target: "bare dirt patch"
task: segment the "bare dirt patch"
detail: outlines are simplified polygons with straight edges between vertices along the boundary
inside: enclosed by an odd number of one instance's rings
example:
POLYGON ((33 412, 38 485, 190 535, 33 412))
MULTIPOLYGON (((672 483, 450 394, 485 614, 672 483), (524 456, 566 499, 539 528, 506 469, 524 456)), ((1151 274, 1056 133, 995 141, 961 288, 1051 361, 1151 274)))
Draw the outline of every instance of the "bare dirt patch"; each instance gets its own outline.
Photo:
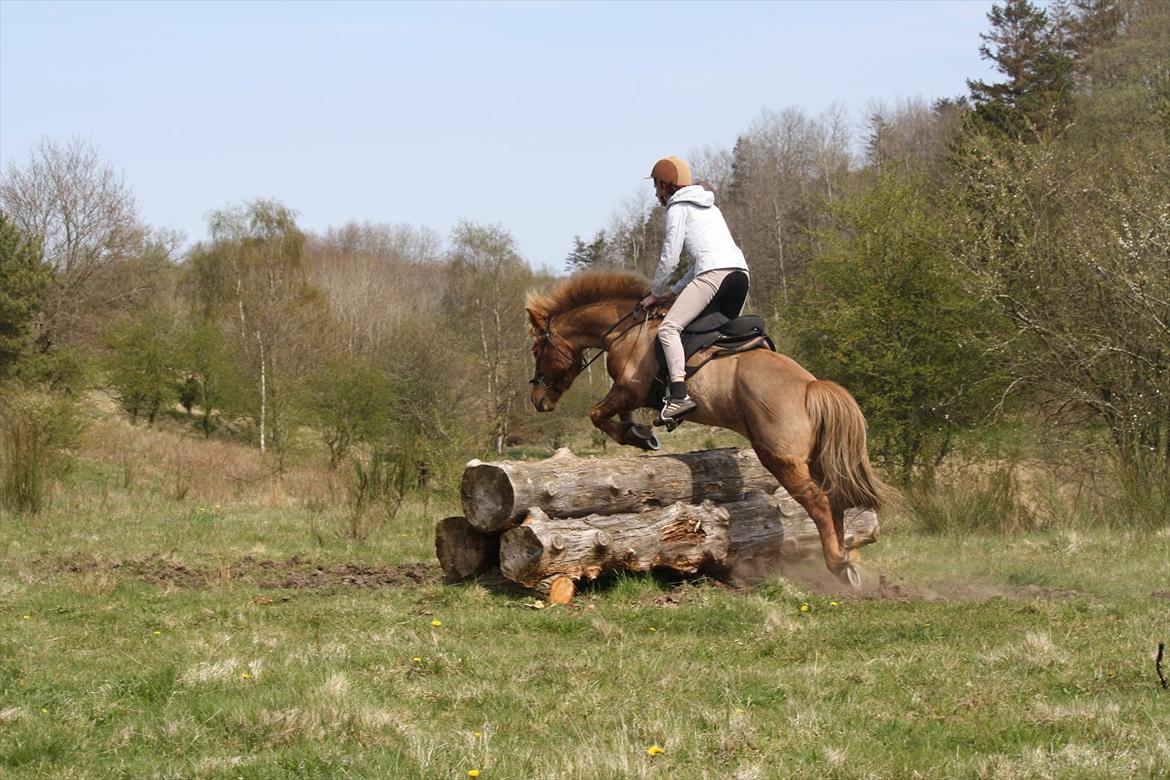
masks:
POLYGON ((228 565, 213 568, 190 566, 161 554, 142 558, 117 561, 102 561, 95 558, 76 557, 51 565, 56 573, 83 575, 101 573, 167 587, 200 588, 239 582, 263 588, 285 589, 364 588, 396 588, 441 582, 441 572, 438 564, 410 563, 384 566, 350 563, 329 564, 310 561, 294 556, 283 561, 259 560, 246 556, 228 565))
POLYGON ((1080 591, 1053 588, 1037 585, 1019 585, 955 582, 912 583, 889 576, 871 567, 862 568, 862 586, 860 592, 852 592, 831 574, 819 560, 809 559, 804 561, 786 562, 753 573, 757 576, 744 582, 750 586, 768 576, 782 576, 791 582, 818 595, 865 600, 938 603, 979 601, 1001 598, 1017 600, 1047 599, 1059 600, 1087 597, 1091 595, 1080 591))
POLYGON ((1003 586, 975 584, 946 584, 939 586, 914 585, 889 581, 884 575, 879 575, 878 584, 865 589, 858 595, 862 599, 887 600, 895 601, 939 603, 987 600, 997 598, 1024 600, 1038 599, 1061 600, 1084 597, 1089 595, 1079 591, 1059 589, 1035 585, 1015 586, 1003 586))

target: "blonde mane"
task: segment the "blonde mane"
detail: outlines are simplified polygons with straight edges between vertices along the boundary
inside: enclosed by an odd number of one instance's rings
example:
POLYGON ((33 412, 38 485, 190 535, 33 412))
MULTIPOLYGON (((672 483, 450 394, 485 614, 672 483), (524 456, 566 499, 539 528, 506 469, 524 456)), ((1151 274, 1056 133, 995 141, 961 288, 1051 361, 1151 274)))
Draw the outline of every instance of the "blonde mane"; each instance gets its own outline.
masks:
POLYGON ((617 299, 640 299, 649 292, 649 282, 642 276, 628 272, 607 270, 587 270, 575 274, 546 293, 531 291, 527 295, 526 306, 532 319, 541 321, 588 304, 617 299))

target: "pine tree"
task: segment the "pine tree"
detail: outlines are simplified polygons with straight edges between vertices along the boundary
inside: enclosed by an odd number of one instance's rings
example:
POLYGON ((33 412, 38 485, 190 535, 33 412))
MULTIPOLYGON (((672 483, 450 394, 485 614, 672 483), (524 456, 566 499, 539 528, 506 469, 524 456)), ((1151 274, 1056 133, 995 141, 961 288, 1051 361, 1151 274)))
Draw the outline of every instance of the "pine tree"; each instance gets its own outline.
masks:
POLYGON ((1039 136, 1049 129, 1062 127, 1067 123, 1072 89, 1073 61, 1045 10, 1036 7, 1028 0, 1007 0, 1003 6, 994 5, 987 16, 992 30, 981 35, 983 43, 978 50, 982 57, 995 63, 996 68, 1007 80, 995 83, 973 80, 967 81, 978 120, 986 130, 1013 138, 1026 138, 1039 136))
POLYGON ((589 263, 589 252, 588 247, 579 234, 574 236, 573 243, 573 247, 570 251, 565 260, 566 266, 570 273, 578 271, 588 267, 589 263))
POLYGON ((30 341, 32 320, 39 308, 42 293, 49 279, 51 269, 42 261, 39 241, 25 237, 0 211, 0 379, 7 375, 30 341))

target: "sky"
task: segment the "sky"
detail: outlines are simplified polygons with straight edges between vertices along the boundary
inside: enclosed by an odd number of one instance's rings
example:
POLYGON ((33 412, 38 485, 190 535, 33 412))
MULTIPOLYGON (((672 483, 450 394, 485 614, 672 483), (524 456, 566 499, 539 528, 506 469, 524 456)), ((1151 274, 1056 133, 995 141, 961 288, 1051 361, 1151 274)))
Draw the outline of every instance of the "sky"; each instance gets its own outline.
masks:
POLYGON ((645 178, 656 159, 709 147, 728 149, 763 111, 795 107, 815 116, 836 102, 859 126, 873 102, 952 97, 966 93, 966 79, 993 75, 977 52, 992 0, 761 2, 474 2, 0 2, 0 166, 25 165, 40 139, 90 141, 135 195, 142 220, 154 227, 181 230, 190 243, 207 237, 207 212, 261 197, 276 199, 297 212, 300 227, 317 232, 352 221, 426 226, 445 236, 461 220, 500 225, 511 233, 529 264, 559 270, 576 234, 591 236, 630 198, 651 198, 645 178))

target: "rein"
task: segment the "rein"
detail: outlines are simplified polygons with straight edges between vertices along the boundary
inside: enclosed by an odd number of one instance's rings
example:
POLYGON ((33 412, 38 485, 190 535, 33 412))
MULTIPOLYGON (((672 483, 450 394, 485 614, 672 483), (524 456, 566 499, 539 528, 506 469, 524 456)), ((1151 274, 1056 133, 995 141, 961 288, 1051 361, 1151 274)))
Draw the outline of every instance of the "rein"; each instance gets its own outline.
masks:
MULTIPOLYGON (((600 338, 600 343, 583 349, 581 359, 574 360, 572 354, 553 342, 551 328, 553 317, 549 317, 544 330, 539 336, 540 342, 537 350, 535 372, 529 384, 538 386, 546 390, 555 390, 563 394, 564 390, 556 387, 572 374, 572 379, 579 375, 606 352, 606 341, 613 332, 628 319, 635 315, 641 307, 639 303, 605 332, 600 338), (555 379, 550 381, 541 374, 540 368, 545 348, 550 345, 555 350, 572 361, 572 365, 555 379), (600 349, 594 356, 586 360, 584 352, 589 349, 600 349)), ((619 335, 615 342, 639 324, 635 321, 619 335)), ((647 321, 651 318, 647 310, 647 321)))

